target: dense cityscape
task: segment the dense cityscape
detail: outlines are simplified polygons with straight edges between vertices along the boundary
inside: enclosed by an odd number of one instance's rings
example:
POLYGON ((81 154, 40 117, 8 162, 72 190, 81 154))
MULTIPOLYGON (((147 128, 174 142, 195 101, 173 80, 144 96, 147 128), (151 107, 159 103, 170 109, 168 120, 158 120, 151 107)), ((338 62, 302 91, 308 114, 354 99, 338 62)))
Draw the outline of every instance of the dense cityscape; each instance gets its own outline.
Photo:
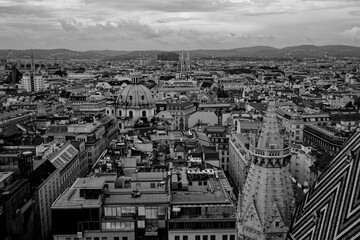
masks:
POLYGON ((243 57, 193 56, 190 51, 128 54, 121 58, 81 59, 68 57, 60 59, 41 56, 38 50, 17 51, 9 50, 1 61, 0 164, 0 239, 111 240, 154 239, 185 240, 310 239, 358 239, 360 232, 359 215, 359 164, 360 82, 359 59, 355 57, 278 58, 243 57))

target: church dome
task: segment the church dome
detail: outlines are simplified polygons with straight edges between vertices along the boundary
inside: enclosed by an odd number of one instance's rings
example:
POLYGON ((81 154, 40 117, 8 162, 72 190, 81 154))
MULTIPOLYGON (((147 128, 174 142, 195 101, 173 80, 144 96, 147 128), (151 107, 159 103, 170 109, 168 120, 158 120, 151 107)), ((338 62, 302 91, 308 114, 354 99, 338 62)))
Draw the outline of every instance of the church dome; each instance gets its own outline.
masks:
POLYGON ((143 108, 154 107, 155 103, 151 93, 149 89, 145 86, 141 84, 130 84, 125 88, 121 91, 117 98, 116 105, 117 107, 136 108, 143 108))

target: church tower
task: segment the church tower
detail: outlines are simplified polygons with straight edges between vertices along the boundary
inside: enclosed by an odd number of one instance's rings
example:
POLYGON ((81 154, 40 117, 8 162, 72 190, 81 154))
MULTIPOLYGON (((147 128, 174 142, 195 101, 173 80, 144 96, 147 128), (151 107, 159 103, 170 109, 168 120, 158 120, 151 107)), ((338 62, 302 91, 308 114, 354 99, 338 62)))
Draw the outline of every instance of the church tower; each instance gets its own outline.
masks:
POLYGON ((291 218, 290 214, 292 210, 294 202, 294 197, 291 179, 290 178, 289 165, 291 157, 290 148, 290 143, 283 134, 280 133, 275 112, 275 97, 273 91, 271 94, 267 112, 265 116, 260 134, 250 139, 250 150, 252 157, 252 161, 243 190, 239 195, 237 222, 237 233, 240 240, 263 240, 271 239, 278 240, 285 239, 288 231, 291 218))

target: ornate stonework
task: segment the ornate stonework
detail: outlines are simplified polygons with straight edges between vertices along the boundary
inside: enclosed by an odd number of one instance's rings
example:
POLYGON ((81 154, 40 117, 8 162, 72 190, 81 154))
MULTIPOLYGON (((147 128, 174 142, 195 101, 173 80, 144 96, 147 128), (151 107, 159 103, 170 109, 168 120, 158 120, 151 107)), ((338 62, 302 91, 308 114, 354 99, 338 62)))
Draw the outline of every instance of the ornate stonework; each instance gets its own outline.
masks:
POLYGON ((252 155, 252 162, 248 173, 243 191, 239 195, 238 218, 237 228, 239 239, 285 239, 291 221, 290 217, 294 202, 293 191, 289 170, 290 154, 290 145, 284 135, 280 134, 275 111, 275 100, 271 97, 266 115, 264 118, 262 129, 260 135, 252 137, 250 144, 250 151, 252 155))

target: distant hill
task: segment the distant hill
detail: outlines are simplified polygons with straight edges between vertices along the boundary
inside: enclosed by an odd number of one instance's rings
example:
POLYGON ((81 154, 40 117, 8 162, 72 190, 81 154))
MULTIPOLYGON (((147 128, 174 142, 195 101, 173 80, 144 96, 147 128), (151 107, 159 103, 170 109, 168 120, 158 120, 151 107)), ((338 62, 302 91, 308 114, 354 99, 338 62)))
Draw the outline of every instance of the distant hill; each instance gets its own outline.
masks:
MULTIPOLYGON (((239 48, 214 50, 206 49, 191 50, 190 52, 192 56, 201 57, 238 57, 261 58, 310 58, 333 57, 360 57, 360 47, 341 45, 329 45, 323 46, 305 45, 282 48, 276 48, 268 46, 259 46, 239 48)), ((76 51, 65 49, 33 49, 33 51, 35 58, 48 59, 92 59, 115 60, 119 60, 136 59, 146 57, 154 57, 162 53, 166 53, 167 51, 156 50, 142 51, 127 51, 105 50, 76 51)), ((10 53, 11 58, 30 58, 31 50, 10 50, 11 54, 10 53)), ((0 58, 7 58, 9 50, 0 50, 0 58)), ((180 51, 172 51, 177 53, 180 51)))
POLYGON ((332 57, 360 57, 360 48, 351 46, 341 45, 328 45, 324 46, 306 45, 299 46, 288 47, 280 49, 272 47, 266 46, 259 46, 243 48, 238 48, 223 50, 195 50, 190 52, 194 56, 199 56, 206 57, 204 56, 223 57, 251 57, 256 58, 260 57, 269 58, 286 58, 290 57, 299 58, 309 58, 332 57))

